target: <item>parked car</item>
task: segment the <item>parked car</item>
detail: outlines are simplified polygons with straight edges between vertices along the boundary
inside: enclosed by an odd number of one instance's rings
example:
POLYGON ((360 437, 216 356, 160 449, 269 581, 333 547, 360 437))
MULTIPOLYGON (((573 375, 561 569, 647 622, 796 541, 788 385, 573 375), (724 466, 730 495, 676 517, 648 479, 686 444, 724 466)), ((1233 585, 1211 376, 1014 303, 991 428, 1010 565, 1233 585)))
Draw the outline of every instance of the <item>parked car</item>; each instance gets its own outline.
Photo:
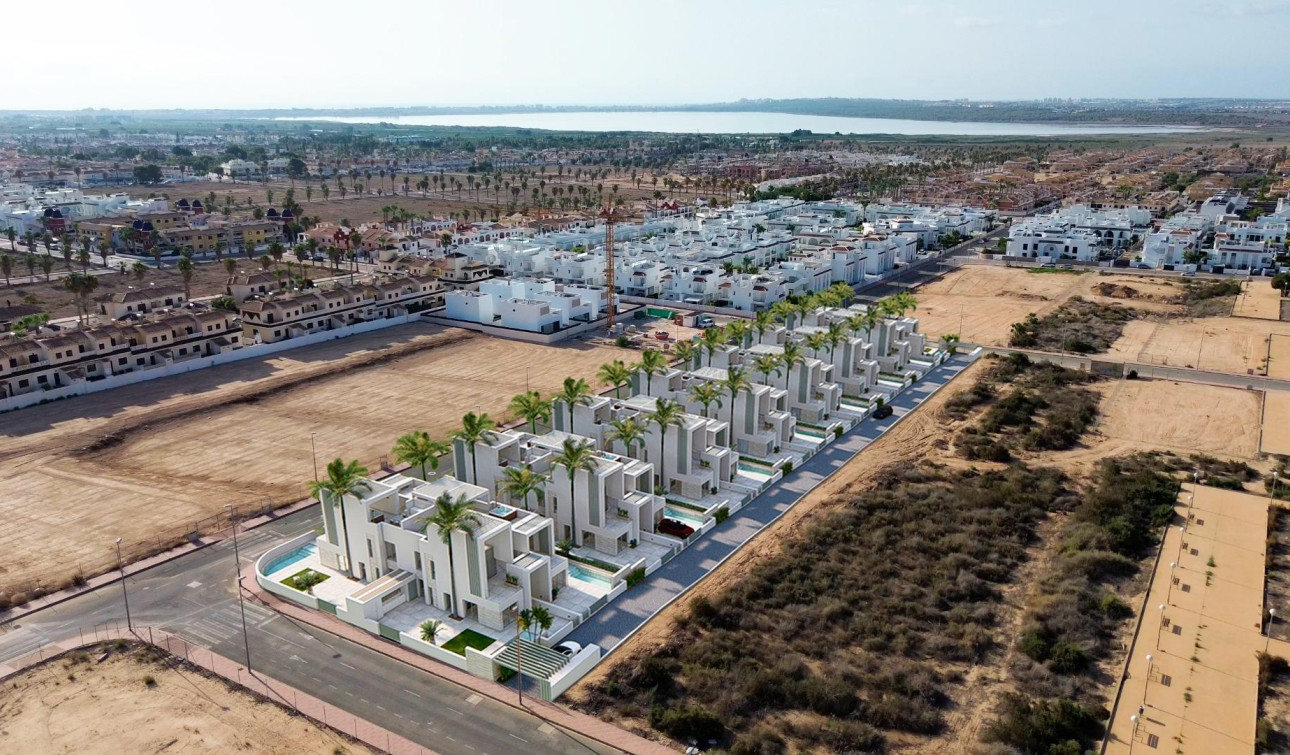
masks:
POLYGON ((694 533, 694 529, 674 519, 664 518, 659 523, 658 528, 658 532, 675 537, 683 539, 687 538, 694 533))
POLYGON ((582 650, 582 644, 572 641, 565 641, 556 645, 553 649, 565 655, 571 656, 576 654, 582 650))

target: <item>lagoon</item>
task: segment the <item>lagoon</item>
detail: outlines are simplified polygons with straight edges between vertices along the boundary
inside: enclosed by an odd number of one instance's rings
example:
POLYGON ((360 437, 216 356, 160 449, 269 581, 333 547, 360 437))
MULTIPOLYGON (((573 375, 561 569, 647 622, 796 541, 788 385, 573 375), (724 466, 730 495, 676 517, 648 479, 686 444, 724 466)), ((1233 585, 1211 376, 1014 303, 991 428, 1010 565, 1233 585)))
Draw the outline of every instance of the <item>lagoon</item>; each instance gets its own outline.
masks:
POLYGON ((941 135, 962 136, 1069 136, 1183 133, 1198 130, 1193 127, 1153 125, 1125 126, 1089 124, 1076 125, 1027 123, 960 122, 802 115, 762 112, 642 111, 578 111, 390 116, 320 116, 281 118, 277 120, 306 120, 364 124, 387 123, 409 126, 499 127, 540 129, 558 131, 615 132, 628 131, 665 133, 754 134, 788 133, 802 128, 817 134, 893 134, 915 136, 941 135))

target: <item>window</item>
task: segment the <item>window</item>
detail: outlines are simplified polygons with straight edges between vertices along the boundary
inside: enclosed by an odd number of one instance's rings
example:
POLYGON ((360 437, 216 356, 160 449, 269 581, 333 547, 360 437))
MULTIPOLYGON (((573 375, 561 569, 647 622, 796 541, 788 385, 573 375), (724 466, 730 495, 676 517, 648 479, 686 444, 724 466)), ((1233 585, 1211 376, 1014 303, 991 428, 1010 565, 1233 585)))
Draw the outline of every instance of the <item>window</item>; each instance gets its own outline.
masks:
POLYGON ((19 388, 25 388, 29 387, 30 383, 29 379, 23 379, 19 381, 19 388))

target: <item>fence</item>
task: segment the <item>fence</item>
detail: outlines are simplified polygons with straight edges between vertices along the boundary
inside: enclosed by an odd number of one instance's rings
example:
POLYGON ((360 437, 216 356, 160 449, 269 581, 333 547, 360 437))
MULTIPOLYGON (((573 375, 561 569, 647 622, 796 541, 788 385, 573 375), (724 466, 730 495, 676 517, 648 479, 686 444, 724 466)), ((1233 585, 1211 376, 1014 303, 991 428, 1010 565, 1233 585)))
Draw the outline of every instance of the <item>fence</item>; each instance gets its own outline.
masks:
MULTIPOLYGON (((246 691, 262 699, 290 710, 382 752, 392 755, 433 755, 433 751, 403 737, 392 733, 340 708, 258 672, 254 672, 231 660, 158 629, 137 626, 132 630, 112 621, 81 632, 80 640, 43 646, 31 653, 6 664, 14 670, 2 678, 8 678, 27 668, 83 646, 118 640, 139 641, 155 647, 198 668, 237 683, 246 691)), ((0 701, 12 694, 6 685, 0 685, 0 701)))

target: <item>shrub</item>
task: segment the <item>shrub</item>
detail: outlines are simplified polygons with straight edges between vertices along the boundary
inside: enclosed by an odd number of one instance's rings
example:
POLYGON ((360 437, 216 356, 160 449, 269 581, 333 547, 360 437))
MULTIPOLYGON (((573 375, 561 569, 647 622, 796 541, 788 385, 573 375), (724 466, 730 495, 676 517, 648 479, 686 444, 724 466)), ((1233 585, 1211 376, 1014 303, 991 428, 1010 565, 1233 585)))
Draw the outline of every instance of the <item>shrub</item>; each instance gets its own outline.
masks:
POLYGON ((653 727, 679 740, 692 740, 700 742, 720 741, 725 738, 726 730, 719 716, 699 704, 684 703, 673 707, 665 708, 661 705, 655 705, 649 711, 649 721, 653 727))
POLYGON ((715 522, 719 524, 725 521, 729 517, 730 513, 728 507, 723 506, 714 513, 715 522))
POLYGON ((8 594, 0 593, 0 611, 6 610, 10 608, 12 604, 10 596, 8 594))
POLYGON ((778 755, 787 751, 784 739, 772 729, 768 727, 759 727, 739 736, 736 740, 730 751, 732 755, 778 755))
POLYGON ((620 348, 629 348, 631 344, 630 340, 628 336, 624 334, 620 334, 615 340, 615 344, 620 348))
POLYGON ((1049 641, 1043 637, 1037 629, 1032 629, 1023 633, 1018 642, 1018 649, 1033 660, 1041 663, 1048 660, 1051 648, 1049 641))
POLYGON ((1075 645, 1067 642, 1060 642, 1053 645, 1049 654, 1049 665, 1057 673, 1069 675, 1083 670, 1088 665, 1088 658, 1082 649, 1075 645))
POLYGON ((1135 613, 1132 607, 1127 603, 1114 594, 1107 594, 1102 599, 1100 605, 1102 612, 1109 618, 1115 621, 1119 621, 1132 617, 1135 613))
POLYGON ((793 462, 790 460, 785 462, 781 468, 784 475, 790 474, 793 470, 793 462))
POLYGON ((836 426, 834 429, 835 438, 841 438, 844 433, 842 426, 836 426))
POLYGON ((155 687, 157 683, 155 678, 152 674, 148 674, 143 677, 142 681, 145 686, 150 688, 155 687))
POLYGON ((1007 694, 1001 704, 999 718, 986 726, 981 738, 988 742, 997 742, 1027 753, 1079 753, 1092 747, 1101 735, 1103 729, 1099 712, 1072 700, 1033 700, 1023 695, 1007 694))
POLYGON ((1132 369, 1127 373, 1126 378, 1130 380, 1134 380, 1138 379, 1139 375, 1138 371, 1136 369, 1132 369))
POLYGON ((643 581, 646 576, 644 567, 639 567, 629 572, 625 577, 625 582, 628 588, 634 587, 643 581))

